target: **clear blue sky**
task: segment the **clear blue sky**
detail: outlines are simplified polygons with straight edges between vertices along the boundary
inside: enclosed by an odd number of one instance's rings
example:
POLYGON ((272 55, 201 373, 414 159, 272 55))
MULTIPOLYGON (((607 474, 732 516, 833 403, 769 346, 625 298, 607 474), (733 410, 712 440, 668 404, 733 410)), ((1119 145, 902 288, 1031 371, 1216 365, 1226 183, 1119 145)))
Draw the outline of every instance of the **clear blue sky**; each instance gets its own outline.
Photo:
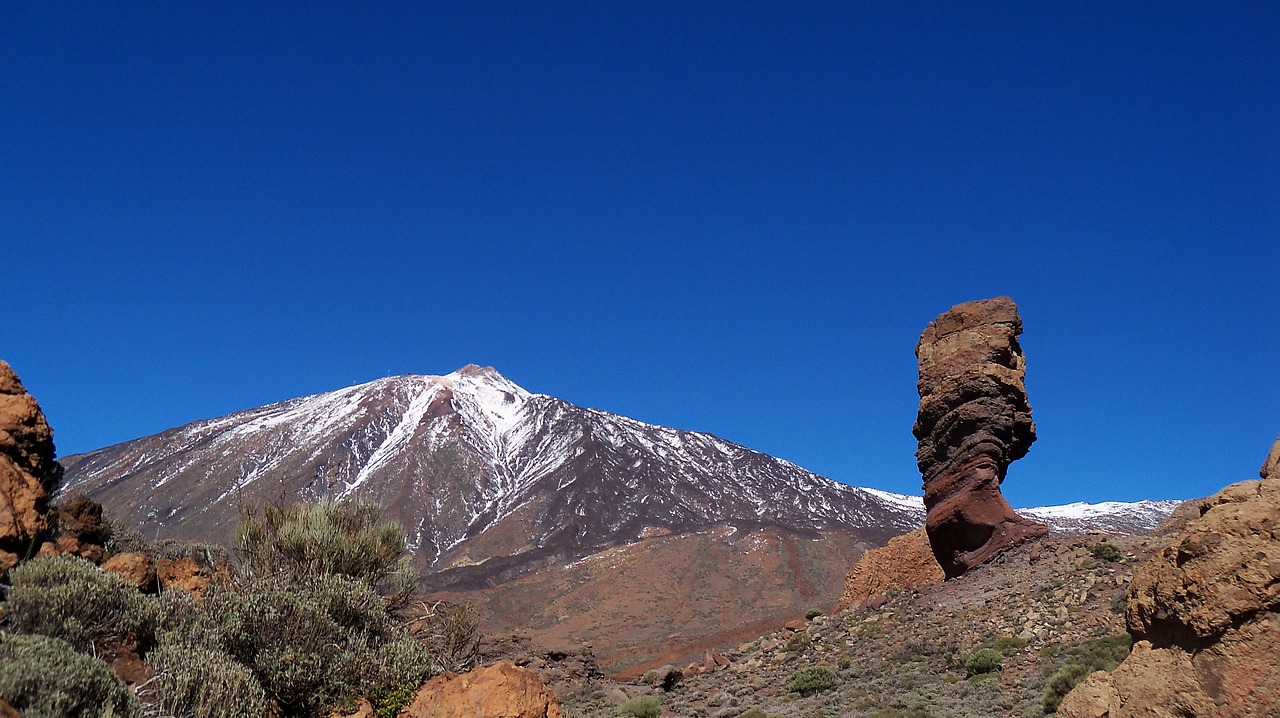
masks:
POLYGON ((1272 2, 784 3, 120 3, 8 2, 0 5, 0 225, 5 293, 0 348, 47 410, 64 456, 195 420, 396 373, 445 373, 471 362, 492 365, 528 389, 652 422, 713 433, 849 483, 914 493, 915 342, 927 321, 957 302, 1009 293, 1023 309, 1029 390, 1041 438, 1004 485, 1015 505, 1198 496, 1254 474, 1280 427, 1280 4, 1272 2))

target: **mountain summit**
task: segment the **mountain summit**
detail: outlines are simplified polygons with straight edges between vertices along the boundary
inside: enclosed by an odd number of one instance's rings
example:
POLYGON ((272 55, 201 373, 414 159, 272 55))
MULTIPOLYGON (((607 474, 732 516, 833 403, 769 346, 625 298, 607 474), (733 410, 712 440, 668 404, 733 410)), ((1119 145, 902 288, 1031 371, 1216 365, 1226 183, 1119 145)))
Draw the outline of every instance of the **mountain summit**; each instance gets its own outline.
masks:
POLYGON ((526 568, 573 559, 648 536, 726 525, 748 528, 770 526, 816 537, 820 531, 841 531, 875 544, 919 524, 920 510, 906 497, 839 484, 791 464, 704 433, 660 427, 527 391, 491 368, 469 365, 444 376, 401 375, 194 423, 68 459, 64 492, 84 492, 150 533, 224 541, 242 506, 256 501, 359 497, 374 501, 406 527, 414 552, 435 570, 455 569, 453 580, 491 580, 526 568))

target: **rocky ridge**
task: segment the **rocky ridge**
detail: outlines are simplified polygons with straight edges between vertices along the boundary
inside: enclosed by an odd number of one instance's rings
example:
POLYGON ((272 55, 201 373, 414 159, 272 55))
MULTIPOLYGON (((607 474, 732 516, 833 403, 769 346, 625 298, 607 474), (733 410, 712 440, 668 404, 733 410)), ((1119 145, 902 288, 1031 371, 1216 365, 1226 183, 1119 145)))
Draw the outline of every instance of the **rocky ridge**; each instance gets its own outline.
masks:
POLYGON ((1023 328, 1016 306, 1008 296, 957 305, 927 325, 915 350, 919 365, 918 390, 921 400, 913 432, 918 441, 917 462, 924 480, 927 530, 933 552, 948 578, 960 575, 1010 547, 1048 534, 1048 527, 1016 514, 1000 492, 1009 464, 1025 455, 1036 436, 1024 385, 1025 359, 1017 339, 1023 328))
POLYGON ((1264 479, 1233 484, 1209 499, 1191 504, 1199 515, 1189 519, 1175 541, 1137 570, 1127 595, 1126 623, 1137 642, 1130 656, 1112 673, 1096 672, 1067 696, 1058 712, 1064 718, 1127 718, 1141 716, 1272 716, 1280 702, 1280 655, 1274 648, 1280 641, 1280 480, 1274 471, 1280 448, 1278 441, 1260 471, 1264 479))

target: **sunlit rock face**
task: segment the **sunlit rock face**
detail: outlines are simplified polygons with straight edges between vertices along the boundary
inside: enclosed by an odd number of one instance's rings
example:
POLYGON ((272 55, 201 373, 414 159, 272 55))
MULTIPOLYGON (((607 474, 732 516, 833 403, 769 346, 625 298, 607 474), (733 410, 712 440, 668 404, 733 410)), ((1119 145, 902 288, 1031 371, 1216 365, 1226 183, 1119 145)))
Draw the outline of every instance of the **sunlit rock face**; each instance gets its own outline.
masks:
POLYGON ((54 460, 55 452, 52 432, 38 403, 27 391, 8 363, 0 360, 0 577, 30 551, 36 539, 47 527, 48 496, 46 488, 56 482, 61 470, 54 460))
POLYGON ((1024 386, 1025 358, 1017 339, 1023 327, 1014 302, 1008 296, 957 305, 927 325, 916 348, 920 375, 918 386, 921 402, 913 432, 918 440, 917 460, 924 482, 927 533, 934 554, 948 578, 959 576, 1013 546, 1048 533, 1047 527, 1016 514, 999 491, 1010 463, 1024 456, 1035 439, 1035 428, 1024 386))

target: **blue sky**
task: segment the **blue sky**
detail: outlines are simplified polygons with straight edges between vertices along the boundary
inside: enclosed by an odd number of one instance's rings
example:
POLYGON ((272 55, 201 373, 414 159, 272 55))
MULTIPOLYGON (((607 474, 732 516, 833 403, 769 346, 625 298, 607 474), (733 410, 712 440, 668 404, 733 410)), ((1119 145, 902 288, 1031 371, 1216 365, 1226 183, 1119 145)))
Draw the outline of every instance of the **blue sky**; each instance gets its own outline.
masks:
POLYGON ((0 349, 44 406, 65 456, 195 420, 396 373, 446 373, 466 363, 492 365, 525 388, 660 424, 711 432, 848 483, 914 493, 915 343, 927 321, 958 302, 1008 293, 1023 309, 1029 390, 1041 439, 1011 470, 1004 489, 1015 505, 1200 496, 1254 474, 1280 429, 1280 331, 1280 5, 1273 3, 367 3, 12 3, 0 5, 0 220, 6 306, 0 349))

